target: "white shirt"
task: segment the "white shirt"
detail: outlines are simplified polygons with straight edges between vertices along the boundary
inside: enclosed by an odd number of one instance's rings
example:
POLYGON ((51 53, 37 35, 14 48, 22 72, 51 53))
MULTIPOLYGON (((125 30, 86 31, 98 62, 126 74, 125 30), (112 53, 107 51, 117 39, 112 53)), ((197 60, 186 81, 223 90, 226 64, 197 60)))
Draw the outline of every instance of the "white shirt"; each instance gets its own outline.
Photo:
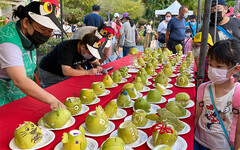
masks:
MULTIPOLYGON (((209 85, 207 85, 205 89, 204 94, 203 101, 204 99, 204 105, 203 109, 196 126, 195 133, 195 140, 202 145, 210 149, 215 150, 226 150, 230 149, 229 145, 224 133, 215 113, 211 100, 209 90, 209 85)), ((228 134, 229 135, 232 122, 232 101, 236 86, 224 96, 217 98, 215 96, 215 92, 214 83, 212 83, 212 89, 214 101, 217 109, 218 110, 224 125, 228 134)))
POLYGON ((164 19, 159 25, 158 28, 157 32, 163 33, 166 34, 167 26, 166 22, 165 21, 164 19))
POLYGON ((152 27, 149 25, 147 25, 146 30, 147 33, 151 33, 152 27))

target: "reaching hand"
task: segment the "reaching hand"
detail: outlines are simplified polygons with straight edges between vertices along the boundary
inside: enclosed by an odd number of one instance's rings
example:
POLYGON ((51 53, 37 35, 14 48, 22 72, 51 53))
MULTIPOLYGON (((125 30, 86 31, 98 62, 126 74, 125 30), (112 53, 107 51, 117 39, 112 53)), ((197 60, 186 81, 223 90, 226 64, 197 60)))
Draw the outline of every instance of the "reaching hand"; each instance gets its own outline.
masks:
POLYGON ((94 69, 87 70, 87 75, 93 75, 97 74, 97 69, 96 68, 92 68, 94 69))
POLYGON ((96 69, 97 69, 97 73, 101 73, 103 69, 101 66, 97 66, 96 69))
POLYGON ((54 101, 49 104, 51 109, 53 109, 51 110, 59 108, 58 104, 60 104, 61 109, 62 108, 66 108, 66 107, 61 101, 57 100, 54 101))

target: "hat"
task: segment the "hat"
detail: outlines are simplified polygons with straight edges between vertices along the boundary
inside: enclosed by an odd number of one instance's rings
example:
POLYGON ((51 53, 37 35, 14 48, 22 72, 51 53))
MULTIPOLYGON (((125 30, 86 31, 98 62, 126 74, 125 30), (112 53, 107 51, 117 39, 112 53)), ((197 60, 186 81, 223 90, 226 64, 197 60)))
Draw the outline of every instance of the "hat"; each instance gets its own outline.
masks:
POLYGON ((43 2, 35 2, 37 1, 32 2, 26 6, 26 9, 29 16, 35 21, 41 25, 48 28, 53 29, 61 30, 63 32, 67 35, 67 34, 62 27, 56 16, 57 15, 58 5, 58 1, 54 1, 54 3, 52 3, 46 0, 41 1, 43 2))
MULTIPOLYGON (((194 36, 193 41, 193 42, 198 43, 199 42, 200 44, 201 40, 202 36, 201 38, 202 34, 202 32, 199 32, 194 36)), ((207 41, 210 46, 213 46, 213 43, 211 35, 208 33, 208 41, 207 41)))
POLYGON ((91 44, 90 43, 86 44, 87 47, 91 54, 95 57, 99 59, 105 60, 104 59, 104 58, 102 50, 104 47, 105 44, 106 46, 106 38, 101 38, 100 40, 91 44))
MULTIPOLYGON (((222 5, 226 6, 226 5, 224 0, 218 0, 218 5, 222 5)), ((213 0, 212 2, 212 6, 210 7, 216 6, 216 0, 213 0)))
POLYGON ((125 17, 129 17, 129 14, 126 12, 124 13, 123 14, 120 20, 121 20, 125 17))
POLYGON ((119 16, 118 12, 117 14, 116 12, 114 15, 114 18, 118 18, 119 16))
POLYGON ((190 15, 189 17, 190 21, 192 19, 196 19, 196 16, 194 15, 190 15))

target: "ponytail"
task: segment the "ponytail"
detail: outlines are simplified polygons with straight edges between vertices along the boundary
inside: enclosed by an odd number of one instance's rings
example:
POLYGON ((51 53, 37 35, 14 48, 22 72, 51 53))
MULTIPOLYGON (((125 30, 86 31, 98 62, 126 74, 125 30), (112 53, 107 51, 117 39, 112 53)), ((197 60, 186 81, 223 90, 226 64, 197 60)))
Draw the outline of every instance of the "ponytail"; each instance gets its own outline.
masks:
POLYGON ((116 23, 118 26, 121 26, 119 19, 120 18, 117 18, 116 23))
POLYGON ((134 22, 133 19, 132 21, 130 17, 126 17, 127 21, 128 19, 131 26, 132 28, 134 26, 134 22))
POLYGON ((27 12, 26 7, 25 7, 21 5, 16 8, 18 9, 14 9, 12 15, 12 20, 13 18, 17 18, 17 17, 21 20, 26 17, 30 18, 28 17, 30 17, 27 12))

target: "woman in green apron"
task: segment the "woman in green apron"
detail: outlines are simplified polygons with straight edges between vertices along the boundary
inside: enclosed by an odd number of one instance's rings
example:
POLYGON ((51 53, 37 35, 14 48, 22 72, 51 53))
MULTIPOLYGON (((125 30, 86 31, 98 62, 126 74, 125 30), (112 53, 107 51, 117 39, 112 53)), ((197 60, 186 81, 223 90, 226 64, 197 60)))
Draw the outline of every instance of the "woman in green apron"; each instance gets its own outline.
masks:
POLYGON ((19 18, 18 22, 11 22, 0 28, 0 106, 8 103, 23 97, 27 95, 40 101, 49 104, 52 109, 57 108, 59 102, 65 109, 65 106, 54 96, 44 90, 40 87, 32 80, 34 76, 34 71, 36 67, 36 49, 40 45, 44 43, 51 37, 53 29, 58 29, 63 30, 55 15, 58 4, 53 4, 49 2, 33 2, 25 7, 20 5, 13 13, 14 18, 19 18))

